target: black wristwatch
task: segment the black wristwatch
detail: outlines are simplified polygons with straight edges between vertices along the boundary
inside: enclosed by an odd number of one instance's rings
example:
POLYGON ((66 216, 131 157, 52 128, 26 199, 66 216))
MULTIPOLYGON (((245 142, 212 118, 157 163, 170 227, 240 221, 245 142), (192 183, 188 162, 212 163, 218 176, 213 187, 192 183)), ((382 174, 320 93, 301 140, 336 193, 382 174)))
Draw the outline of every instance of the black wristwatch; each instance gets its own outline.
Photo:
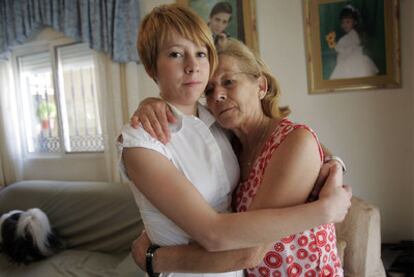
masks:
POLYGON ((160 246, 156 244, 151 244, 148 248, 146 254, 146 270, 149 277, 157 277, 161 274, 159 273, 155 273, 153 270, 153 258, 156 251, 160 246))

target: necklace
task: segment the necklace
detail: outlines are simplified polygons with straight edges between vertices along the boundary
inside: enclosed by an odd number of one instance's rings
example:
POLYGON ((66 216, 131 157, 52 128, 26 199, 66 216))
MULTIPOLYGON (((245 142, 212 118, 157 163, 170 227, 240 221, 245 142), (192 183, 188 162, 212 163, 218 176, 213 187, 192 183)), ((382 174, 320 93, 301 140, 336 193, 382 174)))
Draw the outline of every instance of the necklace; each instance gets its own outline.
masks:
POLYGON ((270 121, 266 128, 257 142, 256 146, 253 149, 252 154, 249 159, 248 158, 246 162, 243 162, 247 168, 249 171, 250 169, 252 164, 257 158, 257 156, 259 149, 263 148, 263 145, 264 139, 269 131, 272 125, 274 125, 270 121))

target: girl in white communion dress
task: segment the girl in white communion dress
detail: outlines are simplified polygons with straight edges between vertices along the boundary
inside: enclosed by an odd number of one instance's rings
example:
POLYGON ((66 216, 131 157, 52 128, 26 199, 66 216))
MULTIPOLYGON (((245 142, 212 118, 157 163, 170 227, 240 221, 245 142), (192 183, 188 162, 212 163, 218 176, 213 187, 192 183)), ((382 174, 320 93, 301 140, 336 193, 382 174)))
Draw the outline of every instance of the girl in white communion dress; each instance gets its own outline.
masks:
POLYGON ((336 65, 329 79, 340 79, 364 77, 372 76, 377 74, 379 70, 371 58, 364 54, 359 35, 355 29, 355 27, 358 23, 358 12, 352 5, 346 5, 340 13, 341 27, 346 34, 340 38, 335 47, 337 54, 337 60, 336 65))

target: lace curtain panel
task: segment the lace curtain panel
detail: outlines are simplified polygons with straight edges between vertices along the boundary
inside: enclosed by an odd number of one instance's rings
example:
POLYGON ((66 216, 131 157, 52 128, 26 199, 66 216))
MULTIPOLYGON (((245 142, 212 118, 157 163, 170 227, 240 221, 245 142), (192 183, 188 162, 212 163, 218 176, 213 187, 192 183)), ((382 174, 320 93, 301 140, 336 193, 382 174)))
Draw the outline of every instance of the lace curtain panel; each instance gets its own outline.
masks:
POLYGON ((50 26, 54 29, 77 41, 87 42, 92 49, 109 54, 114 62, 124 63, 133 61, 138 62, 138 56, 136 48, 136 41, 140 19, 139 0, 76 0, 0 0, 0 57, 5 58, 11 47, 22 43, 35 31, 46 26, 50 26))
POLYGON ((0 61, 0 187, 22 179, 23 162, 21 158, 21 144, 19 131, 16 127, 18 124, 18 113, 16 107, 16 99, 14 91, 12 67, 10 61, 0 61))

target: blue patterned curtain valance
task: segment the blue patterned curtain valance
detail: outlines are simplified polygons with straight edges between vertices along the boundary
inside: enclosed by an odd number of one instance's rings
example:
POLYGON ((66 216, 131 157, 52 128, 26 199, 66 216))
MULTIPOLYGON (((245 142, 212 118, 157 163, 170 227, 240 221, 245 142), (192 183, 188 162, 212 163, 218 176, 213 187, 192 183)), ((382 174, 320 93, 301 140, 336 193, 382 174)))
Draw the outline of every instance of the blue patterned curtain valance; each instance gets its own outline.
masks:
POLYGON ((140 12, 138 0, 0 0, 0 54, 8 52, 12 46, 22 43, 35 31, 45 26, 50 26, 56 30, 61 32, 77 41, 89 42, 90 48, 110 54, 114 61, 123 63, 133 61, 138 61, 138 56, 136 48, 136 41, 140 19, 140 12))

